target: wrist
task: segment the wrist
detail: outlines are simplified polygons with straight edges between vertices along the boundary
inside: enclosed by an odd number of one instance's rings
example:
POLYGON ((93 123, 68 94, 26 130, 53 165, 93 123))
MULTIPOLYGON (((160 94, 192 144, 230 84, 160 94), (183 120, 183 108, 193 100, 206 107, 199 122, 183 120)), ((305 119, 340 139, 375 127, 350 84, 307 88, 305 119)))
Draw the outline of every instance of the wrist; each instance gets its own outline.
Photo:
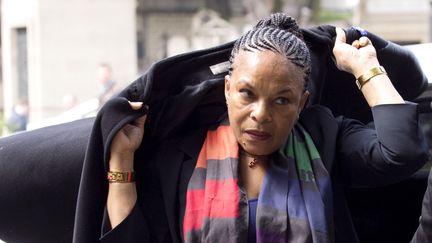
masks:
POLYGON ((133 155, 129 156, 125 156, 111 155, 111 157, 109 161, 109 170, 112 171, 121 171, 119 172, 126 171, 133 171, 134 169, 134 164, 133 155))
POLYGON ((380 65, 378 61, 376 60, 377 61, 372 61, 361 65, 357 65, 356 67, 352 69, 352 73, 355 77, 357 79, 362 75, 366 73, 370 70, 375 67, 379 67, 380 65))
POLYGON ((387 73, 384 68, 385 67, 380 66, 376 66, 367 71, 361 75, 356 79, 356 83, 359 89, 362 90, 362 87, 372 79, 379 75, 387 75, 387 73))

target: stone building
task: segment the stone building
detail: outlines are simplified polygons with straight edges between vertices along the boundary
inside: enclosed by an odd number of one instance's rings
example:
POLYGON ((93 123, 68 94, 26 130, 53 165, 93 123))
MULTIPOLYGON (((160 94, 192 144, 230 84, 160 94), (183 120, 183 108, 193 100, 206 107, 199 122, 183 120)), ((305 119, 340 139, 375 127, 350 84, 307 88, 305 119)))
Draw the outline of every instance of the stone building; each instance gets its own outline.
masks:
POLYGON ((136 4, 135 0, 38 0, 2 0, 2 49, 3 91, 1 95, 4 103, 5 116, 9 115, 13 106, 19 99, 27 99, 30 106, 30 120, 36 120, 56 115, 62 111, 61 101, 63 96, 69 94, 76 95, 81 102, 97 96, 96 72, 98 65, 103 62, 109 63, 113 69, 115 79, 124 84, 136 78, 137 74, 136 35, 136 4))
POLYGON ((61 101, 64 96, 75 95, 81 103, 97 95, 96 70, 100 63, 108 63, 112 66, 114 78, 122 88, 142 73, 154 62, 168 56, 204 47, 202 43, 206 41, 214 45, 232 40, 239 34, 236 28, 225 20, 243 19, 244 11, 242 0, 120 0, 1 0, 2 11, 1 18, 2 36, 1 41, 3 48, 2 60, 3 64, 3 82, 0 82, 1 102, 6 117, 10 114, 13 106, 21 99, 28 99, 30 107, 30 121, 36 121, 55 116, 63 111, 61 101), (205 34, 210 29, 219 29, 219 33, 211 37, 205 34), (218 16, 217 11, 223 13, 218 16))
MULTIPOLYGON (((203 22, 206 20, 220 23, 225 21, 224 27, 228 28, 229 23, 224 20, 229 19, 232 24, 234 22, 233 28, 238 28, 242 24, 235 25, 236 19, 240 19, 240 24, 245 14, 245 10, 241 0, 187 0, 139 0, 137 8, 137 18, 138 62, 141 72, 144 72, 149 65, 155 61, 171 55, 200 48, 193 45, 193 38, 197 31, 193 29, 194 22, 201 15, 203 22)), ((230 35, 228 38, 210 43, 216 45, 222 43, 233 36, 230 35)))

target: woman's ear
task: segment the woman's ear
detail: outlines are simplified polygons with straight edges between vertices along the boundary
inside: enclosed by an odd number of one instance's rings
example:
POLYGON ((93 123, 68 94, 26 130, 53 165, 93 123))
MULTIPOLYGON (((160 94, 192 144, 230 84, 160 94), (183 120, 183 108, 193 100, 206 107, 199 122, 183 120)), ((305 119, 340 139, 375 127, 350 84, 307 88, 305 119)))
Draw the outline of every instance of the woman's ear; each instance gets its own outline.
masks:
POLYGON ((225 80, 224 78, 225 86, 225 90, 224 88, 225 92, 223 93, 225 93, 225 97, 228 102, 229 95, 230 85, 231 80, 229 75, 225 75, 225 80))

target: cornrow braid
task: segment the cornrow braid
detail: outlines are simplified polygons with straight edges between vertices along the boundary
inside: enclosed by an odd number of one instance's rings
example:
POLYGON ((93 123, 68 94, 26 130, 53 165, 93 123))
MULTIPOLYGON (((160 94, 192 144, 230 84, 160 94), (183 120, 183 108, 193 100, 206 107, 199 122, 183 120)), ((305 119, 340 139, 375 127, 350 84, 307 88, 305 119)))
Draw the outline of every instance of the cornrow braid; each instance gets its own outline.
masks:
POLYGON ((291 17, 282 13, 276 13, 258 22, 255 27, 247 32, 236 41, 232 50, 230 58, 230 73, 231 75, 234 59, 240 50, 251 51, 259 50, 260 51, 268 50, 279 53, 284 56, 295 65, 302 69, 305 75, 305 89, 307 86, 311 69, 311 62, 309 50, 304 40, 300 30, 295 20, 291 17))

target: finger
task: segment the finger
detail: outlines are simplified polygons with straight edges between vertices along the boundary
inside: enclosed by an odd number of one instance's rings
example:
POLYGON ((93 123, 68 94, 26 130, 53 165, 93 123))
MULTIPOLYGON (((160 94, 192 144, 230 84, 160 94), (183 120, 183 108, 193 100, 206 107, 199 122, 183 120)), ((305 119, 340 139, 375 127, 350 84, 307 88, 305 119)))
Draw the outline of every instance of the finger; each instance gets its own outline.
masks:
POLYGON ((369 39, 366 37, 364 36, 359 39, 360 46, 364 47, 365 46, 371 43, 369 39))
POLYGON ((126 124, 122 129, 122 130, 126 135, 130 134, 130 133, 134 128, 134 126, 130 124, 126 124))
POLYGON ((143 104, 143 102, 134 102, 128 101, 130 105, 133 110, 137 110, 141 108, 143 104))
POLYGON ((358 48, 356 49, 360 48, 360 44, 359 40, 354 40, 352 44, 351 45, 356 48, 358 48))
POLYGON ((336 27, 336 35, 335 44, 346 43, 346 36, 344 30, 340 29, 342 28, 336 27))
POLYGON ((134 125, 140 128, 143 128, 147 117, 147 115, 143 115, 145 116, 138 117, 134 122, 134 125))

